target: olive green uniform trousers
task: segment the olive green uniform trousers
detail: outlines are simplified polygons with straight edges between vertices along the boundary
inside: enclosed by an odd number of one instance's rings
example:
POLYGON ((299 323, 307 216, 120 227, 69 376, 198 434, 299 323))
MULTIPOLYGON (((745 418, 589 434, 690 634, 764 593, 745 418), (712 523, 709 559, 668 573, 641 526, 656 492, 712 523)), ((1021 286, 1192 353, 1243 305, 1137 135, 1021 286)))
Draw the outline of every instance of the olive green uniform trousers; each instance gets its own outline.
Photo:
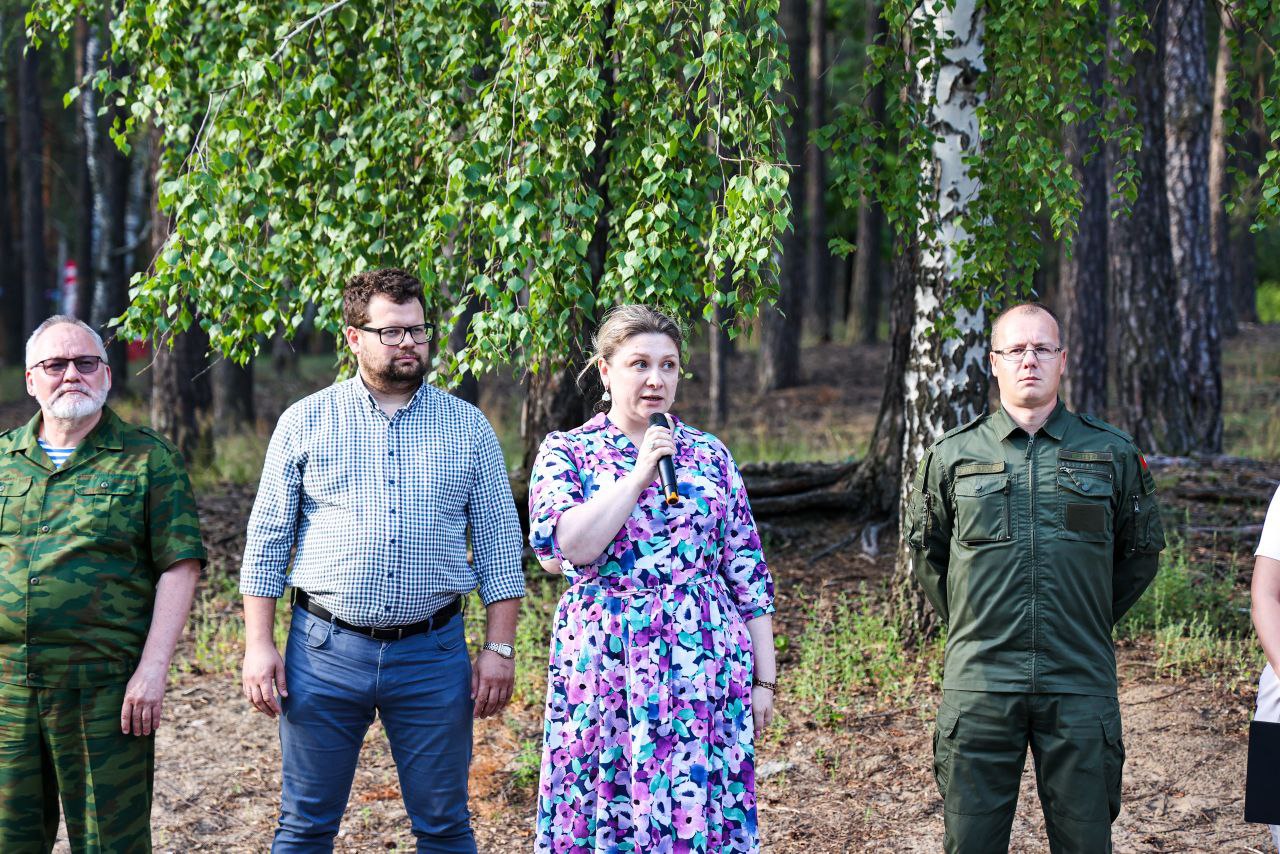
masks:
POLYGON ((80 689, 36 688, 0 683, 0 853, 9 854, 42 854, 51 850, 57 833, 60 797, 72 851, 78 854, 132 854, 151 851, 150 816, 154 762, 154 737, 121 734, 120 720, 125 684, 112 684, 80 689))
POLYGON ((1110 826, 1119 813, 1124 751, 1118 702, 1114 697, 1051 693, 1010 693, 944 690, 934 738, 934 773, 944 803, 945 849, 950 854, 1007 853, 1028 744, 1034 757, 1037 786, 1052 854, 1100 854, 1112 851, 1110 826))

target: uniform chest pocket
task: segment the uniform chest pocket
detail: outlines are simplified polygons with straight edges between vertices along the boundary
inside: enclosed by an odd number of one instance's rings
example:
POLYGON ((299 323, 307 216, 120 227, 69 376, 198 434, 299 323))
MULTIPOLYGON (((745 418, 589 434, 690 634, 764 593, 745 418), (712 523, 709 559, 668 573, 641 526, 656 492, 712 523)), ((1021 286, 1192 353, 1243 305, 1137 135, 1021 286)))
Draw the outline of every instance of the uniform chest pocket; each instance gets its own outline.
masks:
POLYGON ((135 534, 140 535, 145 532, 143 519, 138 506, 139 490, 137 476, 108 473, 87 473, 79 476, 75 482, 76 510, 73 517, 69 521, 72 528, 91 531, 97 536, 102 537, 131 539, 135 534))
POLYGON ((1060 464, 1057 473, 1060 533, 1064 539, 1092 542, 1111 542, 1113 535, 1113 513, 1112 501, 1114 490, 1113 478, 1110 471, 1060 464))
POLYGON ((0 534, 16 534, 20 532, 25 503, 26 495, 29 491, 32 483, 32 478, 27 476, 9 476, 0 480, 0 534))
POLYGON ((1003 470, 1003 463, 982 466, 958 467, 954 486, 955 508, 955 536, 961 543, 970 544, 1008 540, 1012 537, 1010 517, 1010 479, 1007 473, 989 471, 997 466, 1003 470), (966 469, 978 470, 970 474, 966 469))

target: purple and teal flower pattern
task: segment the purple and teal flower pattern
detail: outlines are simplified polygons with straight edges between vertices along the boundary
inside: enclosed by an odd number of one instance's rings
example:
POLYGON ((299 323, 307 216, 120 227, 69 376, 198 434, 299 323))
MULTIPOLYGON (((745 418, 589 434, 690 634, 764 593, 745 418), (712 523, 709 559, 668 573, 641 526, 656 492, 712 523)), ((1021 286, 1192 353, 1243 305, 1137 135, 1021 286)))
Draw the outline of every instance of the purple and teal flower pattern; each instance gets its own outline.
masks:
POLYGON ((575 430, 550 434, 542 444, 530 481, 530 541, 539 559, 559 562, 570 585, 559 603, 550 654, 535 850, 541 854, 619 854, 623 852, 758 852, 751 686, 753 659, 746 621, 773 611, 773 588, 739 470, 721 441, 674 418, 680 503, 667 506, 655 482, 642 493, 635 509, 604 552, 591 564, 574 566, 565 561, 555 538, 559 516, 634 469, 638 449, 603 413, 575 430))

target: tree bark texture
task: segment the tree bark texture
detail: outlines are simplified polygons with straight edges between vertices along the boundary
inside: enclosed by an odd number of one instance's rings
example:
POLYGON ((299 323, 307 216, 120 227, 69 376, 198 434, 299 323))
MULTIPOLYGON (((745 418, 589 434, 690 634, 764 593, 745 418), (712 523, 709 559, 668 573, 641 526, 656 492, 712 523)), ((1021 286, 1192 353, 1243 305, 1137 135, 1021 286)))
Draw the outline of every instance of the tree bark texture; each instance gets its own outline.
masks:
POLYGON ((790 104, 791 121, 785 131, 787 158, 792 167, 789 184, 792 206, 791 219, 792 229, 783 236, 779 272, 779 293, 776 307, 762 309, 760 355, 758 367, 758 385, 762 392, 797 386, 801 381, 800 349, 806 281, 805 254, 807 245, 804 197, 806 175, 804 150, 808 134, 807 121, 808 15, 805 0, 780 0, 779 19, 788 43, 790 76, 786 86, 786 96, 790 104))
POLYGON ((28 46, 24 27, 19 26, 18 70, 19 150, 24 302, 23 331, 26 336, 50 314, 48 296, 52 283, 47 261, 48 253, 45 246, 43 117, 39 88, 40 52, 28 46))
POLYGON ((720 430, 727 424, 730 410, 730 396, 729 369, 732 352, 731 342, 727 330, 727 325, 730 321, 728 309, 717 306, 715 320, 708 326, 709 352, 709 404, 710 426, 714 429, 720 430))
POLYGON ((1230 13, 1230 3, 1224 2, 1219 10, 1219 24, 1212 99, 1208 178, 1210 241, 1216 273, 1216 285, 1220 335, 1231 336, 1238 332, 1237 313, 1232 285, 1234 280, 1226 199, 1230 192, 1225 124, 1225 115, 1231 103, 1229 78, 1235 68, 1229 38, 1236 21, 1230 13))
MULTIPOLYGON (((479 308, 479 296, 472 292, 467 298, 463 313, 451 331, 449 345, 454 353, 462 349, 465 345, 470 323, 479 308)), ((474 405, 479 405, 479 380, 469 369, 463 376, 453 391, 456 396, 474 405)))
MULTIPOLYGON (((14 240, 13 205, 10 185, 7 99, 0 96, 0 296, 5 307, 2 320, 5 346, 0 356, 6 365, 24 365, 24 289, 14 240)), ((1 53, 6 71, 11 69, 12 50, 1 53)), ((4 42, 0 32, 0 46, 4 42)))
MULTIPOLYGON (((76 192, 80 213, 76 226, 75 256, 77 279, 72 313, 81 320, 88 322, 93 290, 94 224, 92 214, 94 201, 91 171, 96 152, 90 144, 91 130, 87 128, 86 115, 93 115, 87 104, 96 100, 97 91, 81 92, 77 113, 77 143, 79 147, 76 181, 76 192)), ((95 71, 96 61, 88 49, 89 24, 82 16, 75 25, 75 65, 82 80, 88 77, 95 71)))
POLYGON ((252 360, 242 366, 231 360, 223 358, 215 363, 212 370, 214 423, 220 434, 234 433, 253 429, 256 421, 256 411, 254 397, 254 369, 252 360))
MULTIPOLYGON (((1068 125, 1066 142, 1070 160, 1080 182, 1083 205, 1071 248, 1060 255, 1059 302, 1063 324, 1063 343, 1066 348, 1067 367, 1062 386, 1064 399, 1073 410, 1103 415, 1106 409, 1107 251, 1108 206, 1105 161, 1097 118, 1068 125)), ((1086 72, 1089 87, 1101 103, 1105 71, 1101 61, 1087 65, 1086 72)))
MULTIPOLYGON (((1118 91, 1134 100, 1134 121, 1142 130, 1142 143, 1136 163, 1140 176, 1136 197, 1128 213, 1122 213, 1116 200, 1118 152, 1115 144, 1108 144, 1108 259, 1110 339, 1108 357, 1115 397, 1110 419, 1133 436, 1141 448, 1147 453, 1186 454, 1198 447, 1190 416, 1185 366, 1179 355, 1175 281, 1173 277, 1165 170, 1163 79, 1163 38, 1155 39, 1154 51, 1135 54, 1121 45, 1115 35, 1115 21, 1120 11, 1114 3, 1109 14, 1108 61, 1135 68, 1126 81, 1112 80, 1118 91)), ((1164 4, 1159 0, 1143 0, 1157 33, 1163 33, 1164 4)))
MULTIPOLYGON (((914 13, 927 19, 934 43, 916 46, 921 55, 939 55, 927 73, 917 73, 914 95, 926 109, 935 136, 930 159, 922 165, 922 182, 937 194, 921 213, 920 235, 910 253, 915 269, 906 268, 912 292, 912 328, 903 381, 904 428, 898 519, 904 519, 912 481, 927 448, 947 430, 972 419, 986 408, 988 384, 985 360, 987 350, 985 309, 954 311, 954 334, 944 339, 934 326, 940 311, 952 301, 960 277, 962 260, 957 248, 967 235, 960 221, 980 189, 965 160, 980 155, 978 111, 985 98, 982 76, 986 71, 983 47, 984 9, 976 0, 926 0, 914 13)), ((896 575, 900 621, 908 635, 921 636, 933 628, 933 618, 910 572, 912 557, 904 536, 900 536, 896 575)))
MULTIPOLYGON (((805 184, 804 201, 806 224, 806 257, 805 270, 808 298, 806 316, 810 317, 810 327, 821 341, 830 341, 832 337, 834 294, 838 279, 828 244, 826 207, 826 157, 822 149, 810 139, 805 146, 805 184)), ((824 75, 827 61, 827 0, 809 0, 809 38, 807 80, 808 118, 807 127, 810 133, 826 124, 826 79, 824 75)))
MULTIPOLYGON (((848 317, 850 339, 856 342, 869 344, 877 342, 883 291, 883 279, 881 263, 881 249, 883 241, 884 219, 880 204, 863 192, 859 199, 856 227, 857 249, 855 253, 848 317)), ((868 45, 881 43, 887 34, 887 25, 882 16, 882 0, 867 0, 865 7, 865 40, 868 45)), ((886 103, 883 84, 879 83, 869 92, 866 107, 877 123, 883 123, 886 103)))
POLYGON ((1171 249, 1179 319, 1181 355, 1186 362, 1192 421, 1196 428, 1197 449, 1216 454, 1222 447, 1222 389, 1218 307, 1219 276, 1215 264, 1210 229, 1210 201, 1208 183, 1211 97, 1205 31, 1205 0, 1168 0, 1164 14, 1164 90, 1166 174, 1171 249))
POLYGON ((553 431, 565 431, 579 426, 587 419, 589 410, 586 400, 576 384, 574 373, 571 368, 543 363, 538 371, 528 373, 521 419, 521 433, 524 442, 523 467, 526 472, 531 471, 538 449, 546 435, 553 431))

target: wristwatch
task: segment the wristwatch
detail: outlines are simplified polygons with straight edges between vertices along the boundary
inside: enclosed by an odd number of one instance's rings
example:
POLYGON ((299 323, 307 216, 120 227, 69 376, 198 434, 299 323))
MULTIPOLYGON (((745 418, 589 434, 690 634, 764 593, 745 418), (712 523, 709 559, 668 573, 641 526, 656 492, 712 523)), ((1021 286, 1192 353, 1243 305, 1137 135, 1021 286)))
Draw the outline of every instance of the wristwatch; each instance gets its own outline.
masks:
POLYGON ((512 645, 506 643, 486 642, 483 646, 483 650, 488 650, 494 652, 503 658, 510 660, 514 658, 514 649, 512 645))

